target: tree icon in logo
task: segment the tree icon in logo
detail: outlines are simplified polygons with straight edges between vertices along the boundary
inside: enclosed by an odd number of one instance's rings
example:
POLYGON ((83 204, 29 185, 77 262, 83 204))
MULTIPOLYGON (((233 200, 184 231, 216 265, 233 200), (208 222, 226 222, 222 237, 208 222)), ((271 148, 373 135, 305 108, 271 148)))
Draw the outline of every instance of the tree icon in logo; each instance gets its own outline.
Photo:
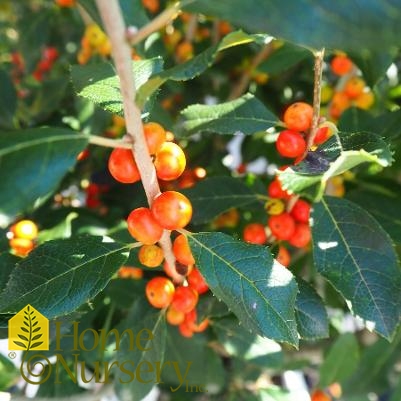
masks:
POLYGON ((30 305, 27 306, 10 319, 8 328, 9 334, 9 350, 49 350, 49 321, 43 315, 30 305))

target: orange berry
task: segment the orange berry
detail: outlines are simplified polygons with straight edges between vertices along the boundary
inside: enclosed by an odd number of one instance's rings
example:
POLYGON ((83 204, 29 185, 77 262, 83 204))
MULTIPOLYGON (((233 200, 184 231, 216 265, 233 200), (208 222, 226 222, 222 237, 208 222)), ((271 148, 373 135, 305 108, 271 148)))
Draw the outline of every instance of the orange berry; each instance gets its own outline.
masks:
POLYGON ((130 278, 138 280, 143 278, 143 270, 139 268, 135 267, 127 266, 122 266, 118 271, 118 277, 123 278, 130 278))
POLYGON ((193 336, 193 332, 184 321, 183 323, 182 323, 178 326, 180 334, 184 337, 189 338, 190 338, 193 336))
POLYGON ((347 56, 343 55, 337 55, 332 59, 330 64, 332 70, 334 74, 341 76, 346 74, 350 72, 353 68, 353 63, 347 56))
POLYGON ((316 390, 312 393, 311 397, 311 401, 331 401, 331 396, 330 398, 327 394, 320 390, 316 390))
POLYGON ((75 5, 76 1, 77 0, 55 0, 56 4, 61 7, 73 7, 75 5))
POLYGON ((267 238, 265 230, 265 226, 259 223, 250 223, 252 224, 247 224, 244 229, 243 236, 244 241, 249 243, 262 245, 263 244, 267 241, 267 238))
POLYGON ((200 295, 207 292, 209 288, 206 282, 200 272, 196 267, 193 267, 192 271, 188 274, 187 278, 189 286, 190 287, 194 289, 200 295))
POLYGON ((138 258, 141 264, 142 264, 147 267, 152 268, 159 266, 160 266, 163 261, 164 257, 164 253, 162 249, 157 245, 143 245, 140 249, 138 254, 138 258))
POLYGON ((361 93, 354 101, 355 106, 365 110, 370 108, 373 105, 374 101, 374 95, 372 91, 369 91, 361 93))
POLYGON ((160 6, 159 0, 142 0, 142 3, 145 9, 152 13, 156 13, 159 10, 160 6))
POLYGON ((184 265, 192 265, 196 262, 195 261, 188 243, 187 237, 182 234, 181 234, 174 239, 173 246, 173 252, 178 262, 184 265))
POLYGON ((312 106, 304 102, 296 102, 289 106, 285 111, 283 119, 286 126, 289 130, 300 131, 305 131, 309 129, 311 125, 313 113, 313 109, 312 106))
POLYGON ((193 288, 189 287, 180 286, 176 288, 173 299, 171 303, 173 308, 184 313, 187 313, 194 309, 198 301, 198 294, 193 288))
POLYGON ((343 90, 346 95, 351 99, 354 99, 358 97, 363 91, 365 87, 365 82, 362 78, 358 77, 351 77, 346 83, 343 90))
POLYGON ((171 303, 173 299, 175 291, 175 288, 172 282, 167 278, 160 276, 151 279, 147 284, 145 290, 146 296, 150 304, 156 308, 164 308, 168 307, 171 303))
POLYGON ((192 43, 184 40, 176 46, 175 53, 178 62, 183 62, 187 61, 192 58, 193 58, 194 54, 194 51, 192 43))
POLYGON ((148 148, 151 155, 156 154, 162 145, 166 140, 166 133, 164 129, 160 124, 154 122, 150 122, 143 125, 144 133, 148 148))
POLYGON ((278 251, 276 258, 279 263, 286 267, 290 264, 291 258, 289 251, 282 245, 280 245, 278 251))
POLYGON ((113 178, 122 183, 133 183, 139 181, 141 178, 137 165, 134 159, 132 151, 129 149, 115 148, 111 153, 108 162, 108 167, 109 171, 113 178))
POLYGON ((172 325, 179 325, 184 322, 185 317, 185 313, 181 311, 175 309, 171 306, 167 309, 166 318, 167 322, 172 325))
POLYGON ((17 238, 14 238, 10 239, 9 244, 13 251, 17 256, 25 257, 26 256, 31 252, 34 247, 34 243, 31 239, 21 238, 15 237, 17 238))
POLYGON ((10 230, 13 234, 15 238, 19 238, 23 239, 32 240, 36 239, 36 238, 38 234, 38 228, 36 224, 32 221, 30 220, 21 220, 13 225, 10 229, 10 230))
POLYGON ((148 208, 141 207, 133 210, 127 218, 128 230, 133 237, 138 241, 141 242, 145 245, 152 245, 159 241, 163 233, 163 229, 158 223, 153 216, 151 212, 148 208))
POLYGON ((158 178, 165 181, 169 181, 174 180, 181 176, 185 169, 186 163, 186 158, 184 153, 180 146, 172 142, 164 142, 159 149, 156 154, 154 162, 156 173, 158 178))
POLYGON ((333 97, 330 105, 329 112, 332 117, 336 119, 340 117, 343 112, 348 108, 350 107, 350 101, 347 95, 342 92, 336 92, 333 97))
POLYGON ((155 198, 151 207, 152 214, 162 227, 169 230, 173 230, 185 227, 191 219, 192 215, 192 206, 188 198, 179 192, 173 191, 167 191, 162 193, 155 198))

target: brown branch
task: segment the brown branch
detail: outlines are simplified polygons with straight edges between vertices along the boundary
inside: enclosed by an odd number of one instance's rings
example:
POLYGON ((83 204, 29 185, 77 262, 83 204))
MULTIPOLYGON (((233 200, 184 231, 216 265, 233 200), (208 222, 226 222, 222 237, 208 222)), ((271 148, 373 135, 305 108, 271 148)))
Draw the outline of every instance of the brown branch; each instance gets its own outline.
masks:
MULTIPOLYGON (((128 135, 133 139, 132 151, 140 173, 143 186, 150 206, 154 198, 160 193, 160 189, 157 179, 155 168, 149 153, 143 130, 143 126, 141 118, 141 112, 135 101, 136 89, 132 70, 131 51, 131 47, 126 37, 126 29, 119 5, 117 0, 95 0, 112 46, 112 55, 119 79, 123 101, 124 114, 126 125, 128 135)), ((170 236, 170 232, 165 231, 161 240, 160 244, 164 252, 165 259, 170 266, 175 266, 175 259, 173 254, 170 236)))
POLYGON ((320 115, 321 91, 322 81, 322 74, 324 54, 324 48, 323 48, 315 53, 314 74, 313 104, 313 115, 312 120, 311 127, 307 136, 306 140, 307 144, 305 152, 301 159, 305 158, 308 152, 311 148, 313 146, 318 127, 320 115))
POLYGON ((233 100, 239 97, 246 91, 249 86, 252 71, 256 69, 261 62, 263 61, 273 52, 274 48, 272 42, 267 43, 261 51, 255 55, 251 62, 251 65, 243 73, 240 78, 238 82, 233 88, 231 92, 228 97, 228 100, 233 100))
POLYGON ((136 32, 131 34, 127 30, 127 39, 131 45, 135 45, 145 39, 151 34, 159 30, 165 26, 179 15, 181 4, 179 1, 172 6, 166 9, 155 17, 155 18, 136 32))
POLYGON ((90 135, 89 138, 89 143, 92 144, 101 146, 105 147, 116 148, 120 148, 131 149, 132 147, 132 143, 127 142, 123 140, 117 140, 109 138, 101 137, 103 136, 90 135))
POLYGON ((198 17, 196 14, 192 14, 194 15, 191 15, 186 27, 185 40, 185 41, 190 42, 192 42, 195 36, 197 30, 198 24, 198 17))

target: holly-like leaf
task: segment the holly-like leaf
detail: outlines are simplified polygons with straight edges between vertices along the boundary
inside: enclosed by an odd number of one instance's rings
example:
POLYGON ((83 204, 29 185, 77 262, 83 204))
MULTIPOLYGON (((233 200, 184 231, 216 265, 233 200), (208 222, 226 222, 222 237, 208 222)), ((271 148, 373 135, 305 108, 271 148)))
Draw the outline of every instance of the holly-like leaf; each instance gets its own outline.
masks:
POLYGON ((201 74, 214 63, 219 53, 220 52, 232 47, 255 42, 263 44, 273 39, 267 35, 258 34, 256 35, 250 35, 240 31, 236 31, 230 33, 224 37, 220 43, 209 48, 188 61, 153 76, 138 90, 136 101, 139 107, 143 107, 151 95, 169 80, 176 81, 185 81, 193 79, 201 74))
POLYGON ((389 166, 392 162, 392 154, 388 145, 376 134, 365 132, 360 132, 356 133, 341 133, 340 136, 334 135, 317 150, 309 152, 307 156, 302 162, 283 171, 278 172, 279 178, 284 189, 288 190, 289 192, 307 196, 313 200, 319 200, 323 195, 326 184, 330 178, 343 173, 363 163, 375 163, 383 167, 389 166))
POLYGON ((285 2, 285 7, 281 0, 271 0, 267 1, 251 0, 244 1, 240 0, 196 0, 188 4, 185 9, 189 11, 217 17, 231 22, 249 32, 266 32, 272 35, 286 39, 295 43, 318 49, 324 47, 329 48, 360 51, 375 50, 381 52, 385 49, 399 46, 398 25, 401 18, 401 8, 396 0, 381 2, 370 0, 355 0, 351 2, 333 2, 329 0, 323 0, 317 4, 308 0, 289 0, 285 2))
POLYGON ((386 338, 391 339, 398 324, 401 310, 401 274, 398 259, 389 236, 372 216, 355 204, 345 199, 329 197, 324 197, 321 202, 314 205, 312 214, 313 222, 312 229, 314 261, 317 269, 341 294, 347 302, 352 312, 366 321, 367 326, 386 338))
MULTIPOLYGON (((112 64, 106 62, 92 65, 78 66, 79 65, 72 66, 71 73, 73 83, 78 95, 90 100, 102 108, 112 113, 122 115, 123 113, 123 106, 119 79, 112 64)), ((154 74, 162 71, 163 62, 161 58, 153 58, 153 59, 133 61, 132 65, 136 88, 138 89, 154 74)))
POLYGON ((112 276, 127 259, 128 251, 126 246, 118 243, 102 242, 102 238, 96 237, 83 236, 62 240, 56 240, 47 242, 33 250, 28 257, 19 263, 12 273, 6 288, 0 296, 0 313, 16 313, 29 303, 50 319, 75 311, 78 307, 92 298, 104 288, 112 276))
POLYGON ((263 103, 256 98, 251 94, 246 94, 241 97, 232 101, 210 106, 197 104, 186 108, 181 113, 185 119, 183 125, 186 135, 202 132, 216 133, 226 135, 232 135, 239 132, 249 135, 259 131, 263 131, 277 124, 279 120, 272 112, 265 107, 263 103))
POLYGON ((323 302, 311 285, 299 278, 297 282, 299 289, 297 296, 295 310, 296 318, 298 326, 298 331, 302 339, 311 340, 328 337, 329 333, 328 326, 328 317, 323 302))
POLYGON ((297 288, 294 278, 289 271, 274 263, 274 260, 267 248, 235 240, 226 234, 218 233, 199 233, 188 235, 189 243, 198 267, 212 291, 218 298, 223 300, 234 313, 245 327, 257 334, 279 341, 284 341, 296 346, 298 341, 294 311, 297 288))
POLYGON ((241 207, 260 201, 257 193, 255 192, 238 179, 231 177, 213 177, 200 182, 192 188, 182 191, 190 200, 192 204, 194 212, 191 222, 194 224, 199 224, 209 222, 215 217, 231 208, 241 207))
POLYGON ((127 328, 132 330, 136 338, 132 339, 127 334, 123 336, 117 353, 117 361, 135 361, 135 367, 146 365, 141 374, 141 380, 132 380, 127 383, 127 374, 120 370, 117 372, 116 390, 121 400, 132 399, 132 393, 140 400, 147 395, 156 383, 154 370, 146 370, 146 366, 157 363, 163 366, 166 343, 166 325, 164 312, 156 309, 150 306, 146 299, 140 297, 134 304, 129 313, 129 315, 121 324, 119 332, 121 333, 127 328), (139 342, 142 350, 138 348, 138 334, 141 340, 139 342), (143 333, 139 335, 142 329, 143 333))
POLYGON ((322 388, 326 387, 335 382, 341 382, 350 377, 358 367, 359 359, 359 346, 354 334, 348 333, 339 337, 329 350, 320 369, 320 379, 319 386, 322 388))
POLYGON ((77 155, 84 149, 88 142, 88 138, 71 130, 56 128, 36 128, 19 131, 8 132, 0 134, 0 226, 9 224, 18 214, 38 206, 44 202, 56 189, 63 177, 76 162, 77 155))

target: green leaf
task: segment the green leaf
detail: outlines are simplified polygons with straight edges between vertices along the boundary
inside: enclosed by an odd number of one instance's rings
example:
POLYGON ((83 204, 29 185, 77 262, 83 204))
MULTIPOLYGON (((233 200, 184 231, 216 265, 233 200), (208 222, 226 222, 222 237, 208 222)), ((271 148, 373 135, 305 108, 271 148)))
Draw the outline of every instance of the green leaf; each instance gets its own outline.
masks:
POLYGON ((399 46, 398 25, 401 18, 401 12, 397 1, 378 2, 373 0, 356 0, 352 2, 332 2, 328 0, 321 1, 318 5, 308 0, 290 0, 285 2, 285 7, 280 0, 274 0, 262 2, 255 0, 244 1, 240 0, 196 0, 185 7, 186 10, 220 18, 226 20, 251 32, 266 32, 274 36, 280 37, 295 43, 318 49, 323 47, 338 49, 359 51, 369 49, 381 52, 385 49, 399 46))
POLYGON ((0 100, 0 112, 1 116, 0 123, 0 129, 9 129, 15 127, 14 118, 17 106, 17 97, 15 88, 11 79, 8 73, 1 69, 0 70, 0 91, 1 95, 0 100))
POLYGON ((328 322, 328 317, 323 302, 312 286, 298 277, 297 282, 299 290, 296 301, 295 309, 295 313, 298 327, 298 331, 302 339, 312 340, 329 337, 328 322))
POLYGON ((199 132, 208 132, 226 135, 232 135, 239 132, 249 135, 259 131, 263 131, 275 125, 279 122, 278 118, 264 106, 264 104, 252 95, 248 93, 237 99, 216 105, 192 105, 183 110, 181 113, 186 120, 182 124, 187 136, 199 132))
POLYGON ((5 356, 1 354, 0 355, 0 391, 4 391, 8 390, 10 386, 18 380, 19 372, 12 362, 5 356))
POLYGON ((0 254, 0 267, 1 265, 0 272, 0 296, 2 291, 6 288, 7 283, 16 265, 20 258, 17 257, 9 253, 4 252, 0 254))
POLYGON ((383 228, 391 237, 396 244, 401 244, 401 208, 400 210, 401 199, 401 195, 386 195, 381 193, 365 191, 354 191, 347 194, 347 198, 367 210, 380 224, 383 228))
POLYGON ((44 202, 57 188, 62 178, 76 163, 76 156, 84 149, 88 142, 86 137, 70 130, 50 127, 48 128, 38 128, 2 133, 0 139, 0 226, 9 224, 18 214, 38 206, 44 202))
POLYGON ((313 221, 312 230, 314 261, 317 269, 341 294, 347 302, 352 312, 366 321, 368 327, 390 340, 399 322, 401 307, 401 274, 397 257, 391 239, 374 218, 354 203, 340 198, 326 197, 320 202, 315 205, 312 214, 313 221))
POLYGON ((358 367, 359 359, 359 345, 354 335, 350 333, 341 335, 332 346, 326 356, 320 369, 320 376, 319 387, 324 388, 336 382, 342 382, 351 376, 358 367))
POLYGON ((150 392, 153 386, 157 383, 156 364, 163 365, 166 346, 166 325, 164 312, 156 309, 150 306, 146 299, 142 297, 135 302, 128 316, 119 328, 120 334, 126 329, 131 329, 135 336, 131 341, 129 336, 125 335, 122 340, 116 358, 120 365, 126 361, 133 361, 134 369, 127 365, 127 369, 133 370, 135 374, 135 380, 128 381, 127 374, 120 369, 116 376, 116 391, 122 401, 129 401, 133 399, 131 394, 135 394, 135 399, 140 400, 150 392), (140 345, 143 350, 139 349, 137 339, 141 330, 145 330, 141 333, 141 337, 140 345), (140 371, 140 380, 138 380, 138 368, 140 371))
POLYGON ((256 335, 250 335, 249 331, 244 326, 239 324, 237 319, 233 317, 226 317, 221 319, 214 319, 212 327, 216 334, 219 342, 224 348, 228 355, 242 359, 250 363, 271 369, 278 369, 283 366, 284 361, 282 351, 280 345, 273 341, 256 335))
POLYGON ((264 247, 240 242, 225 234, 219 233, 200 233, 188 235, 189 243, 198 267, 212 291, 218 298, 223 300, 246 328, 255 333, 274 340, 287 342, 297 347, 298 341, 294 312, 297 287, 293 276, 288 270, 274 264, 274 260, 269 251, 264 247))
POLYGON ((368 132, 377 132, 372 130, 372 125, 374 118, 371 113, 365 110, 355 107, 350 107, 344 111, 341 115, 339 120, 337 126, 340 132, 359 132, 363 131, 368 132))
POLYGON ((155 75, 138 90, 136 101, 139 107, 143 107, 151 95, 167 81, 169 80, 178 81, 185 81, 193 79, 201 74, 214 63, 218 55, 218 53, 232 47, 249 43, 256 42, 261 44, 266 42, 271 39, 266 35, 250 35, 240 31, 237 31, 227 34, 220 43, 209 48, 188 61, 155 75))
POLYGON ((33 250, 28 257, 20 262, 14 270, 0 300, 0 313, 15 313, 28 304, 32 305, 49 319, 75 311, 80 306, 92 298, 104 288, 112 276, 127 259, 128 253, 126 245, 116 243, 102 242, 102 238, 98 237, 83 236, 69 239, 49 241, 33 250))
POLYGON ((288 190, 289 192, 307 196, 313 200, 319 200, 323 195, 326 184, 330 178, 343 173, 363 163, 375 163, 383 167, 389 166, 392 162, 392 154, 388 145, 376 134, 365 132, 358 132, 356 133, 340 133, 340 136, 335 135, 323 144, 318 150, 309 152, 307 156, 302 162, 283 171, 279 171, 278 175, 284 189, 288 190))
POLYGON ((201 181, 192 188, 182 191, 190 200, 192 204, 194 212, 191 222, 194 224, 200 224, 209 222, 215 217, 231 208, 245 206, 253 203, 258 202, 258 195, 250 188, 243 183, 238 179, 231 177, 214 177, 201 181))
MULTIPOLYGON (((102 108, 112 113, 122 115, 123 111, 122 96, 121 96, 119 79, 112 64, 105 62, 91 65, 80 66, 76 65, 72 66, 71 71, 72 80, 76 91, 78 95, 90 100, 102 108)), ((152 75, 161 71, 163 63, 162 58, 152 58, 154 59, 133 61, 133 72, 135 80, 135 85, 138 90, 152 75)))

